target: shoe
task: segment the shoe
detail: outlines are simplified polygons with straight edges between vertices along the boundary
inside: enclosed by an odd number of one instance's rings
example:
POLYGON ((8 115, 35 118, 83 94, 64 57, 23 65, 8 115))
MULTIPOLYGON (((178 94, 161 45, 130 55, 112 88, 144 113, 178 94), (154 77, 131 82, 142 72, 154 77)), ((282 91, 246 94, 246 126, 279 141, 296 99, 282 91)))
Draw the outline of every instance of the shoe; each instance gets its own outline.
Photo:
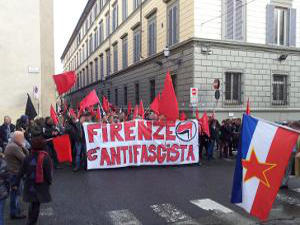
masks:
POLYGON ((78 172, 79 171, 79 167, 75 167, 73 170, 73 172, 78 172))
POLYGON ((21 214, 19 215, 14 215, 9 217, 13 220, 17 220, 24 219, 26 218, 26 216, 21 214))

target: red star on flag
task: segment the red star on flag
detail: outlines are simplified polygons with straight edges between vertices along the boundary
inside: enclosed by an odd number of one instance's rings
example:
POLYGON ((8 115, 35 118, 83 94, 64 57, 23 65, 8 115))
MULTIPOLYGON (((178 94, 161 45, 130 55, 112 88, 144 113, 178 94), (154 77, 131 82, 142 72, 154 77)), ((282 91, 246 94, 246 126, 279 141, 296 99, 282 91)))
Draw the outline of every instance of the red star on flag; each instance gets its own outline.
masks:
POLYGON ((260 180, 263 184, 269 188, 270 188, 269 180, 267 179, 266 172, 276 167, 276 164, 266 163, 259 162, 253 147, 252 152, 250 158, 250 160, 242 160, 242 164, 245 169, 247 170, 244 178, 244 182, 245 182, 255 177, 260 180))

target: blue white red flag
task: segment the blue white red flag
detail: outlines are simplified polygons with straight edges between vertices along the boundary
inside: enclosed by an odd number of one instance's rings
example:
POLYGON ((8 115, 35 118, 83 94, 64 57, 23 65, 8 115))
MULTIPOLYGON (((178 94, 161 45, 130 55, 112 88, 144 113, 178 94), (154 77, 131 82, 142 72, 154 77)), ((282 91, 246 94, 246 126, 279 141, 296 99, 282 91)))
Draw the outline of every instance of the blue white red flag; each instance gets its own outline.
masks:
POLYGON ((281 127, 272 124, 252 117, 248 115, 244 115, 240 140, 240 144, 237 158, 232 191, 231 202, 237 204, 252 215, 262 220, 266 220, 268 217, 274 201, 278 192, 286 168, 292 151, 296 143, 299 134, 291 130, 281 127))

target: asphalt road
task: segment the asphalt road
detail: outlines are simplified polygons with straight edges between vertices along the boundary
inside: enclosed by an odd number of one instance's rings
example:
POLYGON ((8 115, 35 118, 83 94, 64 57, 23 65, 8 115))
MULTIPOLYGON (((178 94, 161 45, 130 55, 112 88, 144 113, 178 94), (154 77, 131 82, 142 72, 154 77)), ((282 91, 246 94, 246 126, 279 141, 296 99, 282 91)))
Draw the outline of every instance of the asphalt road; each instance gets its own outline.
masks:
MULTIPOLYGON (((183 166, 149 167, 142 167, 115 169, 109 170, 81 171, 77 173, 73 173, 70 168, 55 171, 55 180, 52 188, 53 202, 42 206, 40 221, 40 225, 159 225, 163 224, 184 225, 249 225, 260 224, 258 220, 251 217, 238 207, 230 203, 231 186, 234 167, 234 160, 223 160, 208 161, 202 166, 195 165, 183 166)), ((289 190, 280 191, 271 213, 269 221, 261 224, 276 225, 300 224, 300 179, 291 178, 289 190)), ((20 224, 25 224, 25 221, 11 221, 7 219, 7 225, 20 224)))

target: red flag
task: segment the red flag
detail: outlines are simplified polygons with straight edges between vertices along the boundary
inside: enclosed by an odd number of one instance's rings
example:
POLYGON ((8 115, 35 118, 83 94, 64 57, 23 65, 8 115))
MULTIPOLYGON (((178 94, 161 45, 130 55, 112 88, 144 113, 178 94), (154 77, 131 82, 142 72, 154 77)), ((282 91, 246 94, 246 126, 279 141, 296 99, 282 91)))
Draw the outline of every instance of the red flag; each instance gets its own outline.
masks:
POLYGON ((158 115, 160 114, 159 112, 159 108, 160 94, 158 94, 153 101, 150 106, 150 109, 158 115))
POLYGON ((99 103, 99 100, 95 90, 91 91, 81 102, 80 105, 80 109, 84 109, 88 107, 92 106, 99 103))
POLYGON ((167 73, 164 85, 164 89, 163 89, 159 103, 159 113, 165 116, 167 120, 171 120, 174 121, 179 117, 178 104, 176 97, 176 96, 172 82, 172 80, 169 72, 167 72, 167 73))
POLYGON ((103 110, 107 113, 109 110, 109 103, 106 97, 104 95, 102 98, 102 104, 103 110))
POLYGON ((180 119, 181 121, 185 121, 187 117, 186 116, 183 110, 180 115, 180 119))
POLYGON ((57 90, 59 95, 61 95, 64 93, 65 93, 71 89, 75 83, 77 78, 76 77, 75 71, 69 71, 61 74, 55 75, 53 75, 53 78, 56 85, 57 90))
POLYGON ((101 113, 100 106, 97 107, 96 116, 96 118, 99 122, 102 118, 101 113))
POLYGON ((247 103, 246 114, 249 115, 250 115, 251 111, 250 110, 250 104, 249 99, 248 97, 247 103))
POLYGON ((133 116, 133 120, 137 118, 139 112, 139 108, 138 105, 136 105, 134 111, 133 116))
POLYGON ((129 100, 128 107, 128 109, 127 114, 130 115, 131 113, 132 108, 132 104, 129 100))
POLYGON ((64 162, 72 162, 71 144, 70 143, 69 135, 63 135, 54 138, 53 141, 54 148, 57 154, 58 161, 61 163, 64 162))
POLYGON ((96 113, 95 113, 93 105, 92 105, 88 107, 88 110, 90 114, 92 117, 96 115, 96 113))
POLYGON ((197 107, 196 112, 196 119, 199 120, 200 119, 199 115, 199 111, 197 107))
POLYGON ((75 112, 71 107, 69 110, 69 112, 71 117, 77 118, 77 116, 75 112))
POLYGON ((50 111, 50 115, 52 119, 54 124, 57 125, 59 123, 57 115, 51 103, 50 111))
POLYGON ((142 100, 141 99, 138 111, 138 114, 142 117, 140 118, 144 119, 144 109, 142 100))
POLYGON ((205 133, 206 133, 208 137, 210 137, 210 133, 208 119, 207 113, 205 112, 202 117, 199 121, 201 125, 201 130, 205 133))

